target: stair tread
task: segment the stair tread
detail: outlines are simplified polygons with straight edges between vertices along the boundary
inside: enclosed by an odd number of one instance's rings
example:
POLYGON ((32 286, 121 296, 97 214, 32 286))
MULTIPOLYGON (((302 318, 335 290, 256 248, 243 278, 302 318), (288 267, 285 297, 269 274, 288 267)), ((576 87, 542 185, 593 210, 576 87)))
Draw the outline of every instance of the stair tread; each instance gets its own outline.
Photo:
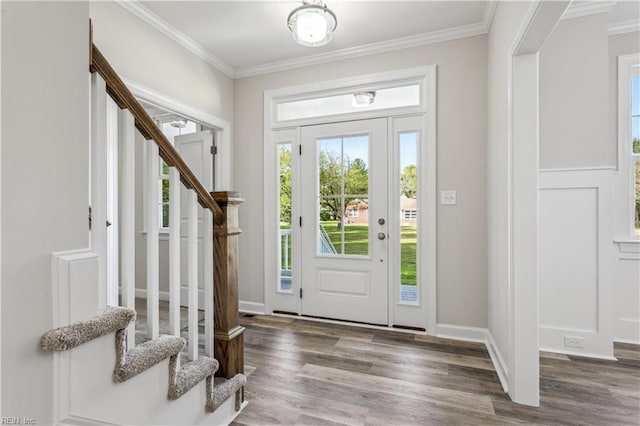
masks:
MULTIPOLYGON (((198 359, 189 362, 182 365, 179 371, 175 373, 175 381, 170 385, 168 393, 168 398, 172 400, 177 399, 207 377, 212 376, 217 371, 219 364, 216 359, 207 357, 199 357, 198 359)), ((172 358, 172 367, 175 368, 175 363, 172 358)))
POLYGON ((242 400, 238 392, 247 382, 246 377, 242 374, 237 374, 231 379, 216 378, 212 394, 207 400, 206 407, 205 406, 207 412, 213 412, 230 397, 235 394, 236 399, 235 406, 236 411, 239 410, 242 400))
POLYGON ((136 313, 133 309, 121 307, 107 307, 102 313, 88 320, 51 330, 43 335, 41 339, 41 348, 46 351, 64 351, 75 347, 109 333, 124 329, 136 318, 136 313))
POLYGON ((157 338, 139 345, 125 354, 124 363, 120 365, 116 365, 113 375, 114 382, 118 383, 123 382, 131 378, 157 364, 164 360, 176 355, 181 352, 183 348, 186 344, 186 340, 180 337, 162 335, 157 338))

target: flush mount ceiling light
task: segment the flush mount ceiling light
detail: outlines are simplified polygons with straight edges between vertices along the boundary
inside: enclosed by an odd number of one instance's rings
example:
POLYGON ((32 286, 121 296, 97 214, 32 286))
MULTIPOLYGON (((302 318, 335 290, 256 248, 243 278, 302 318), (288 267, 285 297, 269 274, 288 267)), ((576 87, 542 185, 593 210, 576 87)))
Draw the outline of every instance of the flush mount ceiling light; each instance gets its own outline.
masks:
POLYGON ((185 128, 187 124, 187 120, 185 119, 177 119, 179 120, 174 120, 170 122, 170 126, 180 129, 185 128))
POLYGON ((375 90, 370 92, 359 92, 354 94, 353 97, 353 106, 365 106, 369 105, 373 103, 375 99, 376 94, 375 90))
POLYGON ((289 15, 287 20, 287 24, 292 33, 293 38, 298 44, 309 47, 317 47, 326 45, 331 41, 337 25, 337 20, 335 15, 326 5, 322 5, 322 0, 302 0, 303 5, 293 10, 289 15))

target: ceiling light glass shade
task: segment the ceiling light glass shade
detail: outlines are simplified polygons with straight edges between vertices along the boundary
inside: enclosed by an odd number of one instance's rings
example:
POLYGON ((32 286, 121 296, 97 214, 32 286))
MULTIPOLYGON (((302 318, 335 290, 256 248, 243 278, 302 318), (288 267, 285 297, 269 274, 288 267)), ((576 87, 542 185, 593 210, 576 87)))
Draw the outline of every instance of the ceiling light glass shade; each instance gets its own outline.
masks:
POLYGON ((303 0, 303 5, 293 10, 290 14, 287 21, 289 29, 291 30, 294 41, 303 46, 312 47, 324 46, 331 41, 337 25, 337 20, 335 15, 326 5, 322 5, 320 0, 303 0))
POLYGON ((373 103, 376 95, 376 94, 375 90, 371 92, 363 92, 355 93, 353 96, 353 106, 365 106, 369 105, 373 103))

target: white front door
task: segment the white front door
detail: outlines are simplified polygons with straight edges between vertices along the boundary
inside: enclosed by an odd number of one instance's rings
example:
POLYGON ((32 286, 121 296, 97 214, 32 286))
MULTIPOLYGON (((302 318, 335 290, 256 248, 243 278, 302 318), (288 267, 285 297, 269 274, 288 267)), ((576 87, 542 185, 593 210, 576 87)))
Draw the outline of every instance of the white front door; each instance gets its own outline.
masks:
POLYGON ((387 155, 387 118, 308 126, 301 129, 302 154, 301 159, 301 252, 301 311, 303 315, 385 325, 389 324, 388 311, 388 260, 387 155))
MULTIPOLYGON (((203 131, 174 137, 175 147, 185 162, 208 191, 213 191, 213 156, 212 152, 213 140, 213 131, 203 131)), ((212 223, 204 222, 204 212, 203 208, 198 208, 198 284, 199 292, 198 303, 199 309, 204 309, 203 284, 206 276, 213 274, 212 258, 204 254, 211 250, 207 245, 211 245, 212 223)), ((188 190, 181 185, 181 290, 181 305, 187 305, 186 291, 188 287, 187 272, 187 229, 189 207, 188 200, 188 190)))

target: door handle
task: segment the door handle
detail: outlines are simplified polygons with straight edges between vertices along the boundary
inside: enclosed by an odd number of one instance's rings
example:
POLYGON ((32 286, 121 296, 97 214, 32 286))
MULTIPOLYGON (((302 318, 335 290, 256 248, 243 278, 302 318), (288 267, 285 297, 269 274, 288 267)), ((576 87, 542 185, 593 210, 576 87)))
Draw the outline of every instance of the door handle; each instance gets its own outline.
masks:
POLYGON ((378 232, 378 236, 377 234, 379 240, 384 240, 386 238, 386 234, 382 232, 380 232, 379 234, 378 232))

